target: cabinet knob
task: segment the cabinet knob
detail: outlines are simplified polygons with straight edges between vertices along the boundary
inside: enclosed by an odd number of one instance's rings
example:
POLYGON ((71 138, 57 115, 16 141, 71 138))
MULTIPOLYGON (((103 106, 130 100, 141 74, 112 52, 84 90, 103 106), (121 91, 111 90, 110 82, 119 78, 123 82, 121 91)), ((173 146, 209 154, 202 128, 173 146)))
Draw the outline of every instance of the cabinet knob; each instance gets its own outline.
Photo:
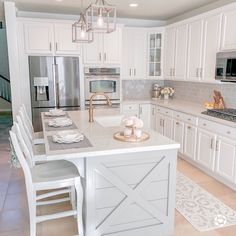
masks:
POLYGON ((176 122, 176 125, 179 125, 179 122, 176 122))
POLYGON ((205 122, 204 124, 203 122, 203 126, 206 126, 205 122))
POLYGON ((227 131, 227 134, 231 134, 231 132, 229 131, 227 131))
POLYGON ((186 127, 190 130, 192 127, 190 126, 186 127))

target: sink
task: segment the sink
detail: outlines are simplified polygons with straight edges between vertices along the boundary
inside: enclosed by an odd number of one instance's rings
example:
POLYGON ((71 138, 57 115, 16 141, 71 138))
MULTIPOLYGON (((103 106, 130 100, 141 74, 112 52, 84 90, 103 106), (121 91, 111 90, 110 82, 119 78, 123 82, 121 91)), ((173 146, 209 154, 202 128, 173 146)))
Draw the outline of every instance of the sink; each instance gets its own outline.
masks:
POLYGON ((120 126, 121 124, 122 118, 123 120, 124 115, 117 115, 113 116, 100 116, 94 117, 94 120, 102 126, 105 127, 113 127, 120 126))

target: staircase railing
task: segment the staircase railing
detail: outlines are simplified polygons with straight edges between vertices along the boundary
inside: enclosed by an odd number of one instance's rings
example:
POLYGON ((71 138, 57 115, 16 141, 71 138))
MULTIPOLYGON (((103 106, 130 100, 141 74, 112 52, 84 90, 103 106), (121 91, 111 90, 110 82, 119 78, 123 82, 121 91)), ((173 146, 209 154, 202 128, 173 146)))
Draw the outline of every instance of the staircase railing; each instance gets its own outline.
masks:
POLYGON ((0 76, 0 97, 5 100, 9 102, 11 102, 11 95, 10 80, 9 80, 5 77, 1 75, 0 76))

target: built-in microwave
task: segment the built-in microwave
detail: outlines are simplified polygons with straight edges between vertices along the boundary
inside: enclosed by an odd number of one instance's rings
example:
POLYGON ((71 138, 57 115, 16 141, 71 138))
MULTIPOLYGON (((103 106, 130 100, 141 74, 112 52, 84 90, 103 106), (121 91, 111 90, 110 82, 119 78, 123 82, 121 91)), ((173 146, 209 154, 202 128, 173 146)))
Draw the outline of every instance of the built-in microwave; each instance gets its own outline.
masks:
MULTIPOLYGON (((88 106, 89 104, 90 97, 95 93, 105 93, 110 99, 114 107, 115 106, 119 106, 120 104, 120 68, 102 68, 86 67, 84 68, 85 78, 85 105, 88 106)), ((104 96, 99 95, 95 97, 93 101, 93 105, 97 105, 97 106, 106 104, 107 102, 104 96)))
POLYGON ((226 82, 236 82, 236 52, 219 52, 221 53, 217 53, 216 66, 215 76, 216 80, 220 80, 226 82))

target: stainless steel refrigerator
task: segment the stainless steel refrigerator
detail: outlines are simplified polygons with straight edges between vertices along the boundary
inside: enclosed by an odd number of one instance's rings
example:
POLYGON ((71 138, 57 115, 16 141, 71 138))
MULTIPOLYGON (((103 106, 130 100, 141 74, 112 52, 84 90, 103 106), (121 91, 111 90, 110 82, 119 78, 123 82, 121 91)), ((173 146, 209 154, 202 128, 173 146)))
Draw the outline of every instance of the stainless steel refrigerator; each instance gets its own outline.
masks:
POLYGON ((30 77, 31 95, 32 117, 33 124, 35 131, 42 131, 41 112, 48 111, 53 108, 59 108, 63 110, 76 110, 80 109, 80 89, 79 58, 75 57, 67 57, 33 56, 29 56, 29 71, 30 77))

